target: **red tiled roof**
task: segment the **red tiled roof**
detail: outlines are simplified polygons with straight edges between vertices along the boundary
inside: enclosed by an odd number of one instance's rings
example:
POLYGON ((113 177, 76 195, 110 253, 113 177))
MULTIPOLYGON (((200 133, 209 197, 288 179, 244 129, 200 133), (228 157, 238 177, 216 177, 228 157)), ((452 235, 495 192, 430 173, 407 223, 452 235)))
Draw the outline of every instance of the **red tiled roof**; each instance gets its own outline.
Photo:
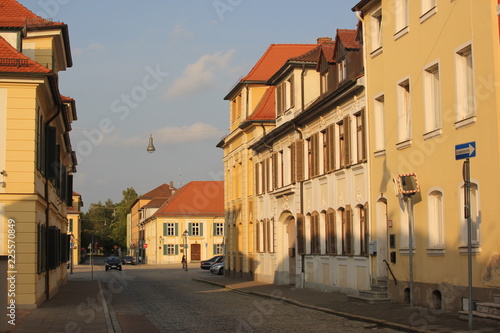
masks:
POLYGON ((59 25, 63 25, 63 23, 57 23, 44 19, 39 16, 35 14, 15 0, 0 0, 0 27, 9 28, 22 28, 26 26, 36 26, 59 25))
POLYGON ((359 49, 359 42, 357 39, 357 30, 345 29, 337 29, 337 39, 338 41, 339 39, 346 49, 359 49))
POLYGON ((155 217, 164 216, 177 216, 181 215, 186 216, 224 216, 224 181, 192 181, 184 186, 173 194, 158 210, 154 215, 155 217))
POLYGON ((167 184, 163 184, 139 197, 139 199, 154 198, 167 198, 171 196, 173 191, 176 189, 167 184))
POLYGON ((275 86, 269 86, 262 98, 259 102, 255 110, 247 119, 247 121, 264 120, 275 120, 275 86))
POLYGON ((243 81, 260 81, 265 82, 274 75, 276 71, 282 67, 288 59, 301 55, 311 50, 317 46, 317 44, 271 44, 264 54, 245 77, 240 80, 243 81))
POLYGON ((50 70, 27 57, 10 45, 5 39, 0 36, 0 72, 15 73, 50 73, 50 70))
POLYGON ((77 196, 82 196, 80 194, 74 191, 72 191, 72 195, 77 196))
POLYGON ((69 97, 63 96, 65 95, 60 95, 62 101, 66 103, 69 103, 74 101, 74 99, 69 97))
POLYGON ((163 197, 159 198, 155 198, 153 199, 145 205, 142 207, 147 208, 158 208, 162 206, 168 199, 167 197, 163 197))

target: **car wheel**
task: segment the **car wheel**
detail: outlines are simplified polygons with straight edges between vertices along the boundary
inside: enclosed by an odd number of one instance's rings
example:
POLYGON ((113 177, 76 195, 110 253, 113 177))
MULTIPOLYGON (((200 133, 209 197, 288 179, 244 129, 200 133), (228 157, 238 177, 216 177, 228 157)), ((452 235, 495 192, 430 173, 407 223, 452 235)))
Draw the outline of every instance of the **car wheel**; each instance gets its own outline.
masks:
POLYGON ((108 271, 108 267, 106 265, 105 270, 106 271, 108 271))
POLYGON ((223 275, 224 273, 224 269, 222 266, 219 270, 218 275, 223 275))
POLYGON ((121 271, 122 269, 121 265, 119 268, 118 266, 118 270, 121 271))

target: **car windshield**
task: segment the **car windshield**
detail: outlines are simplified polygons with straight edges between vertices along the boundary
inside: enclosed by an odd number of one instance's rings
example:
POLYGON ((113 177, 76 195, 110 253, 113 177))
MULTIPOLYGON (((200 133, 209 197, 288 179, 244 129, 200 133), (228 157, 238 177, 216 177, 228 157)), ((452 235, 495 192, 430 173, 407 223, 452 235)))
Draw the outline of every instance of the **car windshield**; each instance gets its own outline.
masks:
POLYGON ((119 261, 119 258, 117 257, 108 257, 107 260, 107 262, 114 262, 119 261))

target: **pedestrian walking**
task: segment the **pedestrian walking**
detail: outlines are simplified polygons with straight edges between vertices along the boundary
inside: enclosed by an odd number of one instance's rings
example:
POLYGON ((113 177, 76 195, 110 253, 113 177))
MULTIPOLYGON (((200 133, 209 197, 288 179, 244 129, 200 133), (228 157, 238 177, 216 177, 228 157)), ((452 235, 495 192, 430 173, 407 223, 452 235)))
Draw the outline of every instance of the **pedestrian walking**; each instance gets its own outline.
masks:
POLYGON ((187 268, 187 261, 185 255, 183 255, 181 260, 182 266, 183 269, 187 268))

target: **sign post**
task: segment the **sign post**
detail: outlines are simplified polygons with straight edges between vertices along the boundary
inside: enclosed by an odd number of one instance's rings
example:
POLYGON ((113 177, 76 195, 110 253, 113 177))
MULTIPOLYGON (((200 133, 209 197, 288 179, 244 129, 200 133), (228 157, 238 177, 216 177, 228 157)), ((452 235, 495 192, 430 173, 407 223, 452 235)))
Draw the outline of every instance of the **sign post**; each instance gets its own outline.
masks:
POLYGON ((420 190, 418 183, 417 177, 415 173, 405 174, 398 176, 399 191, 403 196, 406 200, 407 211, 408 215, 408 231, 409 237, 408 241, 409 255, 409 268, 410 282, 409 280, 410 288, 410 307, 413 307, 413 223, 413 207, 412 196, 419 192, 420 190))
POLYGON ((472 287, 472 222, 470 206, 470 158, 476 156, 476 142, 468 142, 470 143, 461 144, 455 146, 455 154, 456 160, 466 159, 463 164, 464 196, 464 216, 467 221, 467 235, 468 257, 468 296, 469 300, 468 305, 468 323, 469 331, 472 331, 473 323, 473 310, 472 287))

